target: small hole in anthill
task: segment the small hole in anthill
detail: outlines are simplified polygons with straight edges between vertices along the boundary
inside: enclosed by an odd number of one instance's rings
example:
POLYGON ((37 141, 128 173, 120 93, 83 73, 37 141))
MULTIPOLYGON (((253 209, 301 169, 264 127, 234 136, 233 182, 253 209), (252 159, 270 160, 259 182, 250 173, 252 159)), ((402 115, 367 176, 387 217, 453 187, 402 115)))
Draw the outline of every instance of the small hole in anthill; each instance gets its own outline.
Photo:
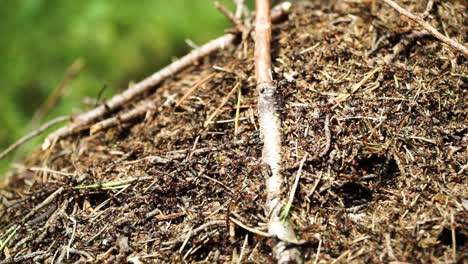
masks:
POLYGON ((385 163, 385 158, 381 156, 374 155, 370 155, 370 156, 364 158, 358 161, 358 169, 363 170, 369 174, 374 173, 378 174, 377 173, 379 172, 379 168, 385 163))
POLYGON ((390 184, 393 179, 395 178, 398 167, 396 161, 392 157, 388 158, 382 156, 372 155, 362 159, 358 163, 358 168, 367 175, 372 174, 377 175, 381 179, 382 183, 386 184, 390 184))
POLYGON ((109 196, 107 193, 103 192, 91 192, 86 195, 82 196, 80 196, 78 200, 78 205, 79 203, 80 207, 83 207, 84 200, 86 200, 88 201, 90 206, 94 207, 100 204, 109 198, 109 196))
MULTIPOLYGON (((444 228, 438 237, 438 241, 447 246, 452 246, 453 242, 452 241, 452 232, 449 228, 444 228)), ((461 229, 462 228, 459 227, 455 228, 455 238, 457 247, 461 247, 461 248, 465 247, 466 235, 462 233, 461 229)))
POLYGON ((347 208, 364 204, 368 202, 372 199, 372 191, 368 188, 360 184, 353 182, 348 182, 343 185, 337 189, 337 192, 341 197, 346 208, 347 208))

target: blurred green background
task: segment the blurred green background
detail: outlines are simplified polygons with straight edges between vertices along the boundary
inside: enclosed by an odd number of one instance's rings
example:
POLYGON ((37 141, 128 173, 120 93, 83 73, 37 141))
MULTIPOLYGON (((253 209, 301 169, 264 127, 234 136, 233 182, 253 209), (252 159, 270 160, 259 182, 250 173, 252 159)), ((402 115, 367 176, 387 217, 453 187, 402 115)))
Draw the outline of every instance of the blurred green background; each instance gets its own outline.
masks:
MULTIPOLYGON (((185 40, 189 39, 196 44, 201 44, 222 34, 230 25, 228 20, 218 12, 210 0, 142 0, 138 1, 108 0, 92 1, 88 0, 72 1, 46 0, 15 0, 2 2, 0 9, 0 135, 0 151, 37 126, 57 116, 80 112, 93 107, 92 103, 85 104, 85 99, 108 98, 113 94, 126 88, 131 81, 139 81, 190 50, 185 40), (63 79, 69 80, 58 103, 42 118, 38 116, 38 111, 63 79), (82 67, 75 79, 65 77, 68 71, 82 67)), ((0 162, 0 177, 4 176, 13 161, 20 161, 22 157, 40 144, 43 136, 26 145, 0 162)), ((219 1, 233 10, 231 1, 219 1)))

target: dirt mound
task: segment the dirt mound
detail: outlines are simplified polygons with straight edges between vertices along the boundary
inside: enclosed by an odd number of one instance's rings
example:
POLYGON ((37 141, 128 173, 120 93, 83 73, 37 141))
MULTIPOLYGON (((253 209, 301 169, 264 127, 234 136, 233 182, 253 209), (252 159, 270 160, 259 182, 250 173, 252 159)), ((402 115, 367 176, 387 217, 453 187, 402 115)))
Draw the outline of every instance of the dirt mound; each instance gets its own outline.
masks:
MULTIPOLYGON (((326 1, 326 5, 309 3, 295 4, 288 18, 276 24, 273 30, 273 48, 274 72, 282 97, 283 161, 290 191, 303 156, 308 152, 291 212, 291 220, 299 237, 307 242, 301 246, 307 262, 378 263, 396 261, 420 263, 463 261, 466 256, 468 193, 466 174, 468 158, 467 93, 467 60, 399 16, 395 11, 374 1, 326 1)), ((262 236, 267 218, 264 214, 264 180, 260 172, 261 144, 257 125, 253 51, 253 42, 248 39, 225 51, 207 58, 163 83, 152 93, 119 111, 124 112, 147 101, 155 102, 158 107, 147 111, 146 117, 91 135, 84 133, 61 140, 46 151, 36 151, 22 169, 17 170, 2 189, 0 232, 4 254, 11 257, 0 262, 122 262, 236 262, 271 263, 269 244, 274 239, 262 236), (200 86, 176 108, 175 104, 195 85, 200 86), (205 123, 218 107, 218 113, 205 128, 205 123), (236 132, 236 109, 240 110, 236 132)), ((426 19, 448 36, 466 42, 467 7, 461 1, 445 1, 435 4, 426 19)), ((405 7, 416 13, 425 11, 426 1, 405 1, 405 7)))

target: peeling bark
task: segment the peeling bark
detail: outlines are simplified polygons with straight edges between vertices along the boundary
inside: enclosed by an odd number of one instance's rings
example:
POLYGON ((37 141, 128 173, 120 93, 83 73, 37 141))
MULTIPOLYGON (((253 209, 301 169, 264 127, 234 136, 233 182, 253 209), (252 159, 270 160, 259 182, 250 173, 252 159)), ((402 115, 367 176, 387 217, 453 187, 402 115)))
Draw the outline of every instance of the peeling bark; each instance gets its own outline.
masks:
POLYGON ((277 86, 272 77, 271 54, 271 25, 270 4, 270 0, 256 0, 256 7, 257 13, 255 27, 255 66, 257 81, 257 90, 259 94, 258 101, 258 111, 261 137, 263 144, 262 156, 263 172, 266 182, 267 199, 265 205, 269 217, 268 232, 279 240, 273 241, 272 248, 273 256, 278 263, 302 263, 302 257, 300 251, 295 247, 290 245, 298 244, 294 231, 287 222, 281 221, 282 199, 282 187, 284 180, 282 175, 281 162, 281 120, 279 112, 279 101, 277 90, 277 86))

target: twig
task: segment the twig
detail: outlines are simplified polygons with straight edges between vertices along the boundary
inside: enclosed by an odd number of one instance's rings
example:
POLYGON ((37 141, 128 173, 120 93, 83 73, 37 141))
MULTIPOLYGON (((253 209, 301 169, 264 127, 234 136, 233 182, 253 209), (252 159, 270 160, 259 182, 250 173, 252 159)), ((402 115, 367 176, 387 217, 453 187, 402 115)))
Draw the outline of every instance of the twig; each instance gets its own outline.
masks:
POLYGON ((191 236, 193 229, 193 225, 190 229, 179 250, 179 254, 181 254, 191 236))
POLYGON ((217 72, 214 72, 203 78, 199 81, 190 89, 185 93, 181 99, 177 102, 175 107, 177 108, 178 107, 191 95, 200 87, 204 84, 212 79, 216 76, 217 72))
MULTIPOLYGON (((221 226, 226 224, 226 221, 224 220, 212 220, 196 228, 191 230, 191 235, 195 235, 211 226, 217 226, 217 225, 221 226)), ((182 242, 187 238, 185 237, 180 237, 177 239, 172 241, 166 242, 162 242, 161 244, 165 246, 172 245, 182 242)))
POLYGON ((242 32, 246 31, 246 27, 245 27, 240 19, 222 4, 216 1, 215 4, 214 2, 216 8, 228 18, 236 27, 240 32, 242 32))
POLYGON ((454 220, 454 216, 452 210, 450 213, 450 222, 451 230, 452 248, 452 257, 454 262, 457 262, 457 257, 456 248, 457 244, 456 239, 456 232, 455 227, 456 229, 456 223, 454 220))
POLYGON ((220 105, 218 106, 212 114, 210 114, 204 124, 204 127, 207 127, 212 121, 218 115, 220 111, 229 100, 230 98, 238 88, 240 86, 240 82, 238 82, 224 98, 220 105))
POLYGON ((316 256, 314 260, 314 264, 317 264, 318 262, 319 257, 321 249, 322 239, 320 239, 319 242, 317 250, 316 256))
POLYGON ((260 236, 267 237, 271 237, 273 236, 269 233, 264 232, 254 228, 249 227, 238 220, 232 217, 229 217, 229 219, 237 225, 250 232, 254 234, 256 234, 260 236))
POLYGON ((0 261, 0 264, 20 263, 23 263, 28 260, 42 255, 46 255, 47 253, 43 251, 36 251, 38 252, 34 252, 20 256, 19 256, 12 258, 11 257, 0 261))
POLYGON ((319 158, 321 158, 325 156, 329 151, 331 146, 331 134, 329 125, 330 121, 330 116, 331 115, 327 114, 325 120, 324 128, 325 132, 326 140, 326 144, 324 148, 320 154, 319 153, 319 158))
POLYGON ((77 59, 69 66, 63 78, 60 82, 54 89, 43 104, 39 108, 35 113, 32 120, 33 127, 57 104, 64 93, 64 91, 68 84, 76 78, 79 74, 85 65, 82 59, 77 59))
POLYGON ((130 179, 128 180, 116 181, 104 183, 100 183, 88 185, 82 185, 74 187, 72 188, 76 190, 85 189, 99 189, 110 188, 121 187, 125 185, 129 184, 136 181, 149 179, 149 177, 141 177, 143 178, 130 179))
POLYGON ((345 101, 354 94, 364 85, 379 71, 381 70, 381 67, 379 67, 375 69, 366 74, 366 76, 359 82, 355 84, 351 87, 351 91, 349 93, 345 93, 340 95, 335 98, 336 103, 337 102, 332 108, 333 109, 337 107, 340 103, 345 101))
POLYGON ((435 0, 428 0, 428 3, 427 3, 425 11, 420 15, 422 19, 425 19, 430 13, 433 8, 435 0))
MULTIPOLYGON (((49 148, 54 141, 74 133, 82 127, 88 125, 92 122, 100 118, 106 114, 122 106, 136 97, 150 90, 157 85, 161 83, 166 79, 169 78, 200 59, 219 50, 226 48, 234 41, 236 36, 232 32, 211 41, 198 48, 176 61, 150 76, 121 93, 114 96, 109 100, 103 104, 89 111, 76 116, 73 123, 57 130, 50 134, 45 140, 42 146, 43 150, 49 148)), ((288 13, 290 6, 283 3, 272 10, 272 20, 278 20, 288 13)))
POLYGON ((62 176, 69 177, 74 175, 74 173, 70 173, 61 171, 53 170, 48 168, 32 167, 28 169, 28 170, 36 172, 43 172, 55 174, 62 176))
POLYGON ((70 248, 69 251, 70 253, 75 254, 81 255, 87 258, 86 262, 90 262, 94 260, 94 258, 91 254, 81 250, 73 249, 75 248, 70 248))
POLYGON ((412 20, 421 26, 436 38, 448 45, 454 49, 462 53, 466 57, 468 57, 468 48, 454 40, 443 35, 436 29, 422 18, 413 14, 400 6, 392 0, 382 0, 385 2, 396 10, 401 14, 412 20))
POLYGON ((245 249, 248 242, 248 234, 246 234, 243 245, 241 249, 240 255, 238 260, 237 263, 240 264, 242 263, 242 260, 245 253, 245 249))
POLYGON ((234 2, 236 6, 236 10, 235 17, 239 19, 242 17, 242 13, 244 8, 244 0, 234 0, 234 2))
POLYGON ((282 186, 284 180, 281 174, 281 122, 279 114, 279 101, 277 93, 277 86, 273 80, 272 74, 271 51, 271 36, 272 26, 270 14, 270 0, 256 0, 255 43, 255 70, 257 82, 258 100, 257 106, 259 119, 261 139, 263 143, 262 156, 263 169, 262 173, 267 180, 266 185, 266 194, 267 198, 265 205, 267 213, 270 218, 268 225, 269 235, 277 237, 279 241, 272 245, 272 249, 273 255, 277 263, 302 263, 302 258, 301 254, 297 248, 288 246, 289 241, 296 241, 297 240, 293 229, 289 227, 288 223, 282 223, 280 215, 281 214, 282 186))
POLYGON ((271 26, 269 8, 269 1, 261 0, 256 0, 257 10, 255 37, 255 68, 257 80, 257 88, 259 95, 258 104, 259 120, 263 144, 262 161, 270 172, 265 172, 265 175, 270 176, 267 186, 267 209, 269 214, 280 202, 280 188, 282 180, 280 175, 281 155, 280 157, 281 149, 280 120, 277 107, 278 102, 275 97, 276 90, 276 86, 273 81, 271 69, 271 57, 270 53, 271 37, 271 26))
POLYGON ((70 120, 70 116, 63 116, 54 119, 46 123, 37 129, 32 131, 25 136, 21 138, 2 152, 0 155, 0 160, 1 160, 7 156, 8 154, 27 142, 33 138, 41 134, 48 129, 53 126, 59 123, 70 120))
POLYGON ((309 194, 309 196, 312 196, 314 193, 322 177, 322 173, 323 174, 321 171, 320 173, 311 190, 309 194))
POLYGON ((23 222, 27 220, 37 212, 44 207, 51 203, 57 197, 62 194, 63 190, 64 192, 64 187, 61 187, 59 188, 45 199, 39 204, 35 207, 26 215, 22 218, 21 222, 23 222))
POLYGON ((238 90, 237 101, 236 108, 235 121, 235 125, 234 134, 237 135, 239 131, 238 132, 239 126, 240 109, 241 103, 241 95, 242 97, 241 91, 241 87, 239 86, 238 90))
MULTIPOLYGON (((112 117, 103 120, 94 125, 90 129, 90 134, 94 134, 98 132, 117 125, 125 122, 129 122, 143 115, 149 111, 157 108, 154 101, 149 101, 134 108, 127 112, 125 112, 117 116, 112 117)), ((212 73, 199 81, 177 102, 175 107, 179 106, 194 92, 202 85, 213 78, 217 73, 212 73)))
POLYGON ((73 227, 71 236, 69 241, 67 245, 67 259, 69 259, 69 257, 71 246, 74 240, 76 231, 77 221, 72 217, 68 217, 73 223, 73 227))
POLYGON ((235 194, 233 190, 220 181, 216 179, 215 179, 203 174, 202 174, 198 177, 204 178, 218 184, 223 187, 229 192, 233 195, 235 194))
POLYGON ((134 98, 148 91, 166 79, 170 77, 202 58, 218 50, 222 49, 231 44, 235 37, 233 34, 228 34, 211 41, 200 47, 192 51, 188 54, 140 82, 135 84, 130 88, 121 93, 116 95, 103 104, 89 111, 76 116, 73 123, 50 134, 46 139, 43 145, 43 149, 47 149, 51 144, 55 140, 68 135, 74 132, 77 127, 88 124, 101 117, 107 113, 120 107, 134 98))
POLYGON ((127 112, 121 114, 101 121, 90 127, 90 134, 94 134, 98 132, 111 127, 116 126, 121 123, 128 122, 137 118, 148 112, 148 111, 156 109, 156 105, 153 101, 149 101, 134 108, 127 112))
POLYGON ((150 218, 154 219, 158 221, 172 220, 186 215, 186 213, 185 212, 181 212, 164 215, 156 215, 161 212, 159 211, 161 210, 153 210, 153 211, 147 214, 146 213, 146 218, 150 218))

